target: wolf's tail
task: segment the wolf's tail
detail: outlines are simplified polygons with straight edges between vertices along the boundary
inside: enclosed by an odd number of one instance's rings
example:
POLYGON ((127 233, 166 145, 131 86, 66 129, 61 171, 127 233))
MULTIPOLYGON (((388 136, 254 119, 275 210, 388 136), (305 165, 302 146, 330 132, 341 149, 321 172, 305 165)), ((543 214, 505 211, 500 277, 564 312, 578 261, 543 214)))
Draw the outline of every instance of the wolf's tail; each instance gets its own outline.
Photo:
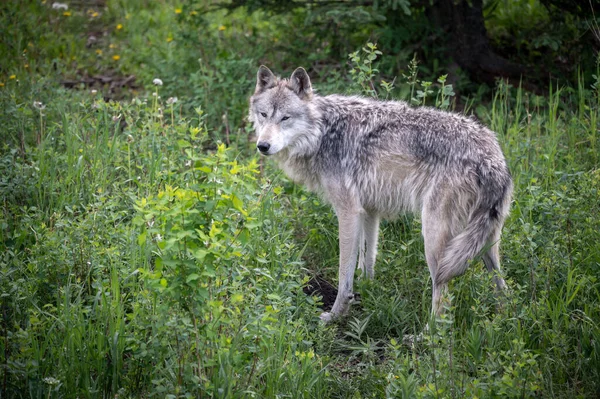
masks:
POLYGON ((477 202, 476 208, 472 213, 465 229, 449 241, 438 264, 435 284, 443 284, 464 273, 468 266, 468 262, 477 256, 486 246, 496 230, 501 228, 508 211, 512 194, 512 182, 509 174, 503 176, 500 180, 494 179, 494 182, 487 182, 481 185, 486 188, 477 202))

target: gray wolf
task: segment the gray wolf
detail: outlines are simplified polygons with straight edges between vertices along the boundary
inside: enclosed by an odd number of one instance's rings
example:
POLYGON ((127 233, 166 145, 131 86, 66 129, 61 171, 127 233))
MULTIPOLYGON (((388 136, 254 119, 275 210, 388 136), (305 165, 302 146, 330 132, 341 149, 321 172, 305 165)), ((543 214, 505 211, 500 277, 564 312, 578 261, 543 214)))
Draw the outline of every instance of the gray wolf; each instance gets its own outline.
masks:
POLYGON ((513 184, 506 162, 496 137, 492 131, 466 116, 425 107, 414 108, 401 101, 382 101, 354 96, 331 95, 320 96, 313 92, 309 76, 303 68, 296 69, 289 79, 277 78, 265 65, 258 69, 255 92, 250 99, 249 117, 257 134, 257 148, 261 154, 272 157, 292 180, 319 194, 333 206, 339 222, 339 286, 336 300, 331 311, 322 314, 321 319, 326 322, 345 314, 353 298, 353 282, 356 264, 366 278, 373 278, 380 219, 394 217, 403 212, 413 212, 421 216, 426 259, 433 285, 432 310, 436 315, 442 312, 442 298, 450 279, 465 272, 468 262, 480 254, 488 271, 492 271, 498 292, 507 286, 500 275, 499 244, 501 230, 510 206, 513 184))

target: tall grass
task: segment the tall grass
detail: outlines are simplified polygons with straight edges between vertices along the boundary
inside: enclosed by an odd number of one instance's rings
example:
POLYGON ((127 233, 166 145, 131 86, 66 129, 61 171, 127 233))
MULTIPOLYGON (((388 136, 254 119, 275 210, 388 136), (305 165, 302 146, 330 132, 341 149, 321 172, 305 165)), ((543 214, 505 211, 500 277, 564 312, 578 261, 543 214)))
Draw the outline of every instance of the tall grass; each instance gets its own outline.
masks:
MULTIPOLYGON (((503 267, 510 289, 500 306, 493 294, 492 282, 479 261, 451 286, 452 297, 446 319, 429 321, 430 285, 418 220, 409 216, 383 226, 375 281, 358 281, 361 301, 342 322, 324 327, 318 320, 318 300, 304 295, 302 287, 313 273, 335 281, 337 270, 337 236, 335 216, 319 198, 290 183, 268 163, 257 159, 246 144, 248 131, 242 119, 256 66, 271 44, 268 29, 256 15, 235 14, 191 23, 191 8, 177 14, 175 3, 109 2, 100 21, 76 7, 70 18, 37 3, 28 4, 27 13, 4 5, 3 26, 25 26, 3 51, 12 79, 2 69, 0 99, 2 118, 0 160, 0 396, 40 398, 157 397, 594 397, 599 392, 600 348, 600 246, 598 147, 599 99, 596 82, 579 81, 577 88, 549 86, 547 95, 538 96, 499 81, 490 103, 475 106, 478 118, 497 132, 515 180, 514 204, 502 240, 503 267), (92 68, 134 71, 149 91, 132 93, 129 100, 105 102, 101 96, 111 93, 59 89, 56 73, 77 75, 70 65, 73 57, 92 68), (111 26, 102 40, 102 56, 84 46, 81 26, 111 26), (201 63, 177 42, 197 44, 203 40, 210 44, 201 63), (421 332, 428 321, 431 327, 417 346, 402 345, 402 336, 421 332), (145 21, 156 17, 151 32, 155 47, 148 46, 145 21), (244 38, 245 48, 234 46, 246 28, 256 33, 244 38), (43 41, 35 42, 36 32, 48 28, 43 41), (162 77, 164 87, 151 86, 153 77, 162 77), (61 31, 71 38, 71 46, 62 43, 61 31), (256 54, 248 50, 253 39, 259 46, 256 54), (29 58, 16 57, 26 47, 29 58), (194 30, 200 22, 206 31, 194 30)), ((343 74, 337 82, 314 82, 325 91, 342 86, 343 74)), ((386 96, 414 90, 396 81, 397 91, 383 87, 386 96)), ((285 30, 280 20, 276 25, 281 39, 285 30)))

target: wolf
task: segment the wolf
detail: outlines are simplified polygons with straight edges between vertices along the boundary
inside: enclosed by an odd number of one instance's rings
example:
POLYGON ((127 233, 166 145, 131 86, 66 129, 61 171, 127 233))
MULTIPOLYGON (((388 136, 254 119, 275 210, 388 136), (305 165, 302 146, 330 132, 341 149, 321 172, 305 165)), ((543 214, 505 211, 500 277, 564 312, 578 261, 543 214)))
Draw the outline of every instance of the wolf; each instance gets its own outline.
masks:
POLYGON ((322 313, 321 318, 325 323, 346 314, 353 299, 353 281, 357 264, 363 276, 373 279, 380 219, 392 219, 402 213, 411 212, 421 216, 426 260, 432 280, 432 312, 438 315, 443 312, 442 299, 450 279, 464 273, 470 261, 480 254, 488 271, 493 273, 497 291, 501 292, 507 286, 500 272, 499 246, 501 230, 509 211, 513 188, 511 174, 494 132, 469 117, 426 107, 415 108, 402 101, 384 101, 356 96, 331 95, 321 96, 314 93, 309 76, 302 67, 296 69, 288 79, 276 77, 270 69, 263 65, 258 70, 254 94, 250 97, 249 118, 257 135, 257 149, 263 155, 273 158, 291 179, 317 193, 331 204, 338 218, 339 230, 339 281, 337 297, 331 311, 322 313))

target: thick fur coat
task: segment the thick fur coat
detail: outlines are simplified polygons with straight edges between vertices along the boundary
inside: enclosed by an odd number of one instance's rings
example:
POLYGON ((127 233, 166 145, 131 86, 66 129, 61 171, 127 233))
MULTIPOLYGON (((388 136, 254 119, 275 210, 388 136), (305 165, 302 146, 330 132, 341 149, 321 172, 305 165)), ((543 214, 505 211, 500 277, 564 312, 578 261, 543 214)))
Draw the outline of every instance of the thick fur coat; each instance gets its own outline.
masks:
POLYGON ((486 267, 492 272, 499 288, 506 287, 500 272, 498 249, 501 229, 508 212, 512 193, 512 179, 495 134, 483 125, 465 116, 425 107, 414 108, 403 102, 387 101, 340 95, 318 96, 313 93, 309 77, 302 68, 298 68, 289 79, 278 79, 266 66, 258 70, 256 90, 251 98, 250 117, 258 136, 257 147, 262 154, 273 157, 291 179, 318 193, 331 203, 338 217, 340 230, 340 281, 337 300, 331 312, 321 315, 326 321, 345 313, 352 298, 352 286, 357 257, 361 271, 372 278, 376 252, 379 218, 393 218, 403 212, 416 213, 422 217, 426 256, 433 283, 433 310, 439 313, 441 296, 449 280, 465 272, 469 260, 481 253, 486 267))

